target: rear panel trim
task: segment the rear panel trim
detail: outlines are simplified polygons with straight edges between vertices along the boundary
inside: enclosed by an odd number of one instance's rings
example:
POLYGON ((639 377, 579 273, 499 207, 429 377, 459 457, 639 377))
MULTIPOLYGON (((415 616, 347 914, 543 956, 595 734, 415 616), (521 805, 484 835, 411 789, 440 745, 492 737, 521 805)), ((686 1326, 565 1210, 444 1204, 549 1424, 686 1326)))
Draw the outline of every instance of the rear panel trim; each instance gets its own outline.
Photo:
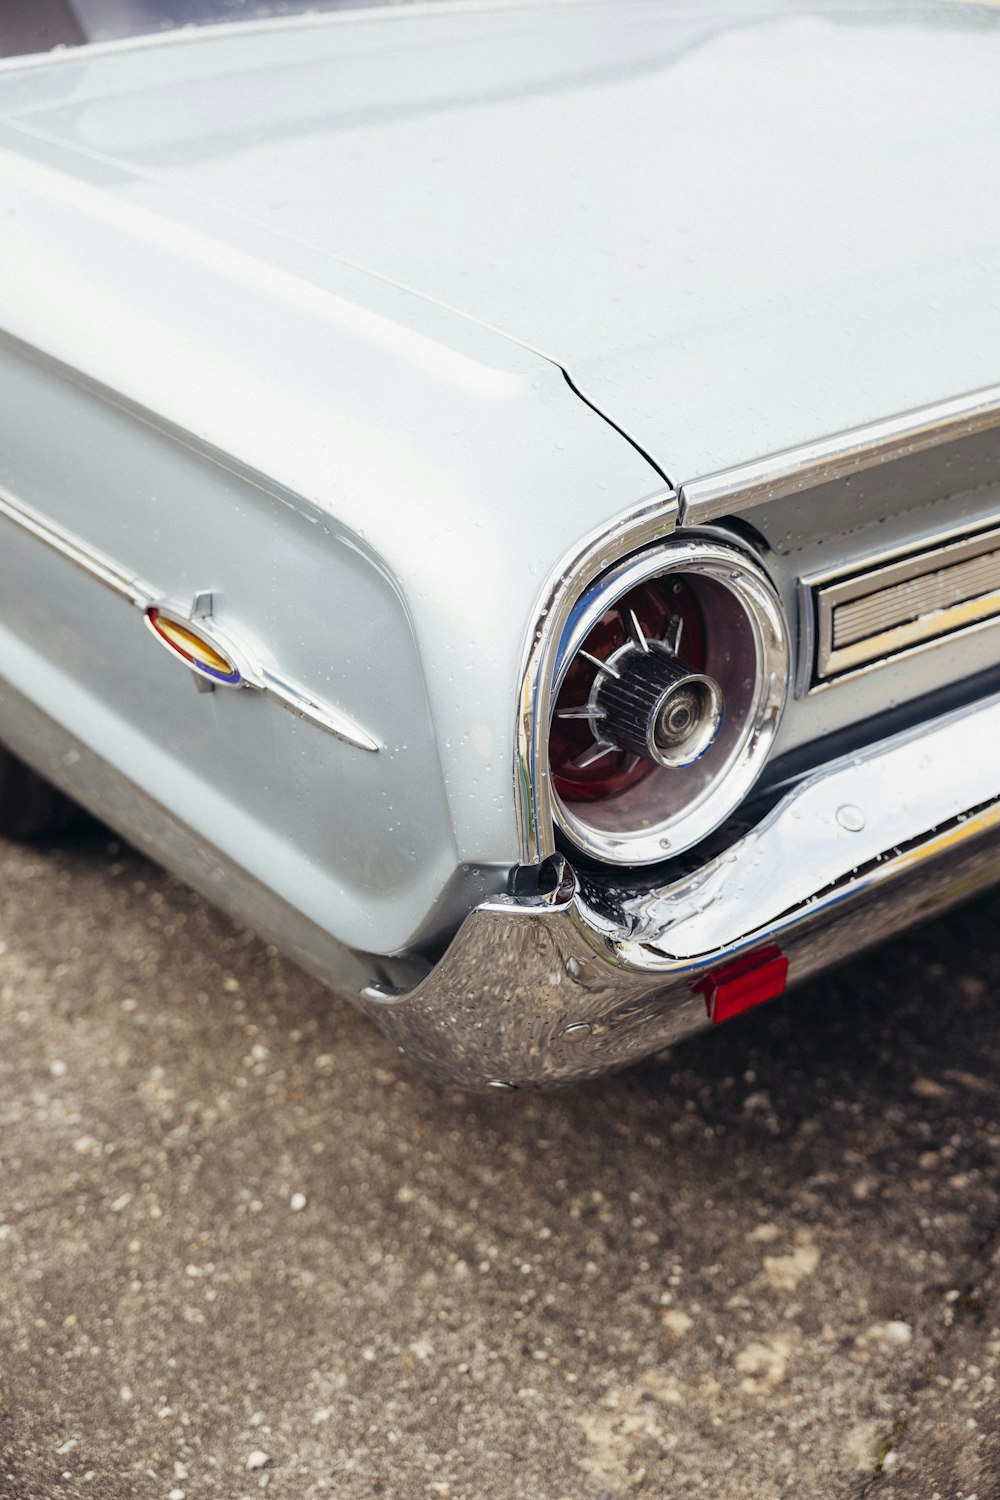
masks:
POLYGON ((802 580, 811 605, 815 641, 810 690, 820 687, 849 674, 870 668, 1000 618, 1000 526, 995 525, 970 535, 946 537, 888 559, 880 558, 866 566, 802 580))

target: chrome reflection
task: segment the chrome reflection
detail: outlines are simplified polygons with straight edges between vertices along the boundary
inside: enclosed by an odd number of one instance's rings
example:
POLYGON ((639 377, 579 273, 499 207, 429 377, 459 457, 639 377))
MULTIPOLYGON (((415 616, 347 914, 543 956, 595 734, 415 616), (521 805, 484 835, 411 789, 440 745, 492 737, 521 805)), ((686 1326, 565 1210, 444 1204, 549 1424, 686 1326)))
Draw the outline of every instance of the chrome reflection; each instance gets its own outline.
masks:
POLYGON ((567 1083, 629 1064, 709 1025, 700 982, 718 967, 774 943, 788 960, 790 985, 1000 881, 1000 701, 999 696, 908 732, 833 765, 795 788, 758 827, 718 858, 684 879, 643 896, 627 886, 601 895, 562 883, 556 895, 497 898, 472 912, 433 972, 408 994, 362 1005, 401 1050, 440 1079, 480 1088, 499 1080, 535 1088, 567 1083))

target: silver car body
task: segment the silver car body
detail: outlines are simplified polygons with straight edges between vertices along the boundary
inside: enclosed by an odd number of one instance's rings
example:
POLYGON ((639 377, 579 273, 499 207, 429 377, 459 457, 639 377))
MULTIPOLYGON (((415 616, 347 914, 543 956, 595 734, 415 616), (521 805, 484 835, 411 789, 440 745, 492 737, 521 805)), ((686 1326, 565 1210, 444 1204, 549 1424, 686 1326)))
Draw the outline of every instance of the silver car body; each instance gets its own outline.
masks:
POLYGON ((470 1084, 539 1084, 583 1076, 636 1058, 707 1022, 703 980, 742 955, 780 945, 794 980, 997 877, 999 626, 989 608, 918 648, 817 685, 810 590, 823 580, 987 530, 1000 516, 1000 14, 983 6, 583 1, 563 4, 438 4, 226 26, 8 61, 0 77, 0 738, 111 824, 366 1007, 403 1048, 440 1074, 470 1084), (762 558, 796 649, 769 766, 793 768, 749 827, 697 861, 596 881, 555 837, 544 745, 562 633, 581 594, 609 565, 676 534, 721 539, 762 558), (141 623, 151 603, 219 632, 256 691, 199 693, 141 623))

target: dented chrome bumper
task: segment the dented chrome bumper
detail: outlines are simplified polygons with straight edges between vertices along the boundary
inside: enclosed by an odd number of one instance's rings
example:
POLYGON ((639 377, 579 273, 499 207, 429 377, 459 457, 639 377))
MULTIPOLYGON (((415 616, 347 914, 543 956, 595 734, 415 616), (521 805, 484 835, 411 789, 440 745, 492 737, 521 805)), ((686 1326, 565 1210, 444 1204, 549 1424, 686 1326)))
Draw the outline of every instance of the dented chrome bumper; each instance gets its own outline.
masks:
POLYGON ((797 785, 752 831, 692 875, 643 895, 617 890, 610 899, 585 898, 568 865, 559 888, 546 898, 494 898, 471 913, 431 975, 404 995, 371 988, 362 993, 362 1005, 402 1051, 438 1077, 467 1086, 541 1087, 578 1080, 635 1061, 749 1004, 882 940, 892 932, 940 911, 1000 879, 1000 703, 998 696, 894 737, 828 766, 797 785))

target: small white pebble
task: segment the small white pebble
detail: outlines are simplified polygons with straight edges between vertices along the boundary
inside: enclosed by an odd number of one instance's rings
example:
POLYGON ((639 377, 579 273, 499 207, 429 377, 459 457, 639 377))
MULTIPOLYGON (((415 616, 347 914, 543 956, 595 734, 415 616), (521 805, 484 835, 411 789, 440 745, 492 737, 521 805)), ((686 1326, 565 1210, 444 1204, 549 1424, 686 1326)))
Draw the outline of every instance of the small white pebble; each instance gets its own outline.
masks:
POLYGON ((126 1403, 130 1403, 133 1399, 133 1392, 130 1386, 124 1384, 120 1389, 119 1395, 121 1400, 126 1403))
POLYGON ((64 1060, 57 1059, 50 1062, 50 1072, 53 1077, 60 1078, 66 1075, 67 1071, 67 1065, 64 1060))
POLYGON ((236 993, 240 988, 240 983, 235 977, 229 976, 223 980, 223 990, 229 993, 236 993))
POLYGON ((308 1201, 306 1195, 300 1192, 296 1192, 290 1197, 289 1205, 292 1212, 299 1212, 305 1209, 308 1201))
POLYGON ((247 1468, 251 1470, 260 1470, 268 1466, 271 1460, 268 1454, 263 1451, 258 1449, 253 1451, 248 1455, 247 1462, 247 1468))
POLYGON ((131 1203, 133 1194, 126 1192, 121 1195, 110 1204, 110 1210, 114 1213, 120 1213, 131 1203))
POLYGON ((908 1344, 912 1338, 912 1330, 907 1323, 900 1321, 888 1321, 885 1326, 885 1337, 887 1342, 898 1345, 908 1344))
POLYGON ((179 1488, 174 1488, 169 1493, 168 1500, 185 1500, 185 1491, 179 1488))

